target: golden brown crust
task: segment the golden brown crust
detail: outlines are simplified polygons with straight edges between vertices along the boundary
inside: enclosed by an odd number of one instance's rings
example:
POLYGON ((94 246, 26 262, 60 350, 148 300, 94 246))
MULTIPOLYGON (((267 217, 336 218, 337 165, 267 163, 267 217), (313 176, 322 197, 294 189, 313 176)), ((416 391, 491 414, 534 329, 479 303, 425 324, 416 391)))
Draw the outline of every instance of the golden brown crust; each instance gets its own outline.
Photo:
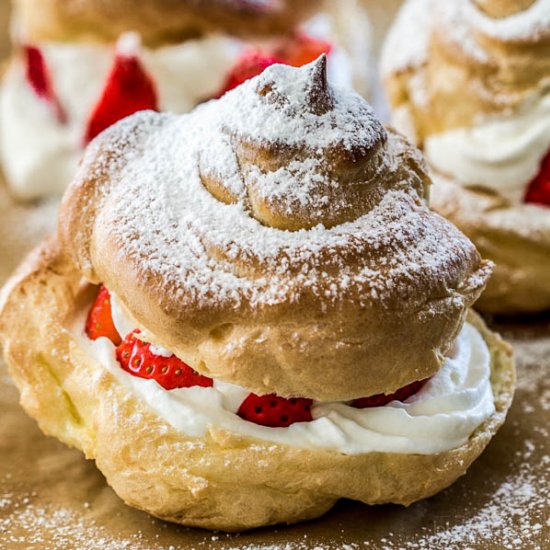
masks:
POLYGON ((154 414, 115 380, 109 372, 86 355, 64 324, 78 306, 82 288, 80 276, 62 254, 56 240, 46 243, 31 256, 9 284, 0 312, 0 336, 10 371, 21 392, 21 404, 39 423, 42 430, 83 451, 88 458, 94 459, 112 487, 129 504, 164 519, 187 525, 232 531, 279 523, 290 523, 322 515, 342 496, 371 504, 393 502, 406 505, 439 492, 464 474, 471 463, 482 451, 503 421, 512 399, 515 373, 510 347, 487 329, 479 318, 471 313, 468 320, 480 330, 491 350, 492 362, 491 380, 495 397, 496 412, 474 432, 467 444, 450 451, 432 455, 377 453, 352 456, 330 452, 308 450, 243 438, 214 430, 205 438, 195 439, 182 436, 154 414))
POLYGON ((432 207, 454 223, 475 243, 482 256, 495 261, 495 269, 484 292, 476 303, 476 308, 493 313, 529 313, 550 309, 550 216, 547 209, 534 205, 512 205, 504 199, 481 189, 465 188, 442 176, 434 174, 434 186, 432 190, 432 207))
POLYGON ((270 3, 260 3, 249 0, 141 0, 137 3, 133 0, 16 0, 16 10, 21 31, 27 41, 43 41, 114 40, 125 31, 138 31, 147 44, 153 45, 179 41, 214 31, 221 31, 236 35, 260 35, 285 34, 291 32, 297 24, 322 4, 321 0, 303 0, 296 2, 285 0, 276 0, 270 3))
MULTIPOLYGON (((358 96, 345 97, 358 111, 337 141, 313 150, 300 144, 273 144, 259 136, 250 136, 232 120, 210 135, 205 149, 200 148, 202 116, 210 124, 214 113, 231 113, 246 94, 256 89, 252 104, 264 118, 283 117, 276 103, 278 95, 263 101, 262 90, 283 86, 277 79, 295 71, 321 85, 306 90, 309 103, 299 108, 348 118, 344 98, 330 95, 318 63, 299 70, 279 66, 267 70, 261 79, 186 119, 150 114, 127 120, 102 135, 88 151, 79 174, 63 200, 59 229, 62 245, 83 275, 93 282, 103 282, 118 296, 134 318, 162 344, 203 374, 249 388, 257 393, 310 397, 321 401, 346 400, 378 393, 389 393, 417 379, 435 374, 463 324, 466 310, 480 294, 490 270, 469 241, 451 225, 428 209, 424 200, 430 183, 417 150, 394 132, 387 134, 358 96), (170 201, 163 202, 162 211, 146 212, 141 205, 162 202, 165 183, 186 168, 172 166, 181 153, 166 154, 161 146, 158 160, 150 157, 152 145, 182 139, 182 156, 197 146, 199 159, 210 151, 228 151, 238 159, 238 173, 227 177, 214 162, 189 163, 180 194, 180 183, 169 184, 170 201), (277 171, 276 192, 288 166, 306 166, 307 175, 298 170, 284 194, 271 203, 258 179, 277 171), (291 192, 300 188, 300 178, 314 183, 298 199, 306 198, 305 207, 291 192), (145 219, 174 221, 169 228, 158 227, 150 234, 145 219), (130 190, 135 178, 122 175, 138 171, 140 183, 130 190), (238 177, 243 186, 227 186, 238 177), (227 203, 243 205, 241 209, 229 209, 227 203), (161 264, 150 262, 150 258, 164 258, 161 264)), ((324 139, 322 114, 314 117, 306 136, 324 139)), ((293 124, 296 108, 287 97, 290 107, 293 124)))
POLYGON ((537 14, 548 5, 545 0, 518 2, 491 0, 476 3, 472 0, 439 3, 428 0, 409 0, 391 32, 384 49, 384 80, 393 110, 406 109, 412 118, 418 144, 422 144, 427 136, 451 129, 472 125, 480 117, 508 112, 545 91, 550 84, 550 28, 538 25, 541 21, 537 14), (411 38, 426 44, 423 52, 403 42, 411 38), (410 58, 395 55, 396 51, 408 50, 417 50, 417 55, 410 58), (517 34, 509 31, 515 25, 517 34))

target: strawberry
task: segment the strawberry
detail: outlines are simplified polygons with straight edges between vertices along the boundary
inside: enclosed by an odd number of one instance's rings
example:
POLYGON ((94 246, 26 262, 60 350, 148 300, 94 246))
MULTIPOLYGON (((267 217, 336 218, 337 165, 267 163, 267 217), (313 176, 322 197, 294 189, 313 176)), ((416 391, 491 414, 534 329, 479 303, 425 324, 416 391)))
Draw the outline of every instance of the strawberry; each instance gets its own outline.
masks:
POLYGON ((297 33, 292 40, 287 42, 275 52, 278 57, 282 58, 284 63, 297 67, 303 66, 316 60, 320 55, 324 53, 328 55, 332 49, 332 45, 328 42, 314 38, 302 33, 297 33))
POLYGON ((213 380, 198 373, 174 355, 168 357, 157 355, 151 351, 151 344, 145 342, 136 337, 140 330, 133 330, 116 349, 116 357, 123 369, 137 377, 148 379, 153 379, 166 390, 194 386, 209 387, 213 386, 213 380))
POLYGON ((24 46, 23 51, 25 62, 25 73, 27 81, 37 96, 41 99, 48 103, 59 123, 63 124, 67 121, 67 117, 54 90, 49 71, 45 60, 41 50, 34 46, 24 46))
POLYGON ((550 205, 550 150, 546 155, 541 164, 541 167, 539 172, 529 185, 525 198, 525 203, 532 203, 549 207, 550 205))
POLYGON ((424 386, 428 379, 423 379, 425 380, 416 381, 399 389, 395 392, 389 395, 381 394, 377 394, 369 397, 365 397, 354 400, 351 404, 353 407, 362 409, 372 407, 381 407, 395 400, 402 402, 416 393, 424 386))
POLYGON ((271 427, 286 427, 296 422, 307 422, 312 420, 311 410, 312 400, 304 398, 296 398, 286 399, 273 394, 261 396, 250 394, 243 402, 240 407, 237 414, 245 420, 261 425, 271 427))
POLYGON ((304 34, 297 34, 293 39, 280 48, 273 54, 266 54, 258 50, 251 50, 247 51, 239 58, 227 77, 220 93, 215 96, 217 98, 222 97, 224 94, 242 84, 247 80, 260 74, 268 67, 274 64, 279 63, 295 66, 301 66, 311 62, 318 58, 323 53, 329 53, 333 47, 327 42, 310 37, 304 34))
POLYGON ((113 322, 111 308, 110 295, 108 290, 102 284, 87 319, 86 326, 86 333, 90 339, 95 340, 101 337, 108 337, 116 347, 121 343, 121 338, 113 322))
POLYGON ((230 71, 223 85, 220 93, 214 97, 219 98, 229 91, 235 88, 243 83, 247 80, 260 74, 268 67, 274 64, 283 62, 281 59, 265 54, 257 50, 251 50, 243 53, 230 71))
POLYGON ((85 144, 88 143, 104 130, 118 121, 141 110, 158 110, 158 100, 155 85, 143 67, 136 53, 120 51, 116 53, 114 63, 101 96, 94 108, 88 121, 84 139, 85 144))

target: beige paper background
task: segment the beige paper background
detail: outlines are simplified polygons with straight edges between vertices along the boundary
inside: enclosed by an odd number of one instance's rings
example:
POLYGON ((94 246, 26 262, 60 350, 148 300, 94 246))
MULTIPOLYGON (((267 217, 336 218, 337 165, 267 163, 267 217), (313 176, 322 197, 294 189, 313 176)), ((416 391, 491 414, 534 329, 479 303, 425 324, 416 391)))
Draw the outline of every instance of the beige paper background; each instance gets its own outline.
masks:
MULTIPOLYGON (((549 500, 550 476, 549 428, 550 422, 550 317, 496 324, 513 343, 520 362, 518 392, 507 422, 482 456, 464 477, 449 489, 430 499, 406 508, 394 506, 369 507, 344 501, 322 519, 296 526, 265 529, 238 536, 210 533, 166 524, 125 506, 110 489, 91 461, 86 461, 82 455, 41 434, 34 421, 27 417, 18 405, 18 395, 1 364, 0 369, 0 549, 102 549, 267 548, 296 549, 331 548, 423 548, 483 549, 492 548, 550 548, 549 500)), ((0 280, 4 279, 21 257, 54 223, 54 206, 16 207, 0 187, 0 280)), ((378 44, 398 0, 367 0, 375 26, 374 33, 378 44)), ((7 0, 0 0, 0 55, 7 51, 6 30, 7 0)))

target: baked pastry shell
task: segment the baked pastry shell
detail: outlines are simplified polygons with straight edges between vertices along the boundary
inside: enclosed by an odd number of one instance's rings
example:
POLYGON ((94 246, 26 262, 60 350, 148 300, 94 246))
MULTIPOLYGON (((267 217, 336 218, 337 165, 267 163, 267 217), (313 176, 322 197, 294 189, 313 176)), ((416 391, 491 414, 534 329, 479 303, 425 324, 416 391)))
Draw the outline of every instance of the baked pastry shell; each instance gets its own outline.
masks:
MULTIPOLYGON (((406 0, 388 35, 383 54, 383 81, 392 110, 406 107, 412 120, 419 145, 429 136, 457 128, 472 126, 481 119, 506 114, 546 93, 550 84, 550 29, 532 18, 532 31, 518 37, 510 37, 488 34, 462 13, 454 20, 440 19, 446 3, 432 3, 427 13, 422 12, 426 2, 406 0), (400 51, 415 51, 409 37, 425 41, 425 51, 419 57, 396 61, 393 54, 400 51)), ((529 10, 525 4, 536 4, 536 2, 508 2, 518 17, 529 10)), ((483 13, 484 9, 476 9, 474 0, 457 0, 454 4, 471 5, 472 11, 483 13)), ((490 4, 498 11, 499 0, 484 0, 483 4, 490 4)))
POLYGON ((476 309, 497 314, 534 313, 550 309, 550 209, 541 206, 526 204, 511 205, 506 199, 485 190, 465 187, 446 177, 432 173, 434 184, 432 189, 431 206, 453 223, 474 242, 482 257, 490 259, 496 264, 486 288, 476 303, 476 309))
MULTIPOLYGON (((550 33, 547 25, 533 26, 533 32, 518 38, 487 34, 471 20, 457 21, 464 34, 462 42, 457 42, 455 33, 448 22, 438 20, 438 10, 432 10, 426 18, 421 12, 422 3, 408 0, 403 9, 409 9, 409 18, 398 18, 386 44, 386 56, 389 60, 385 69, 384 83, 396 121, 401 118, 401 128, 413 137, 418 146, 422 147, 427 138, 458 128, 474 127, 481 121, 510 115, 548 93, 550 69, 550 33), (426 51, 423 59, 413 60, 402 66, 393 62, 391 53, 405 47, 405 26, 410 26, 409 32, 426 40, 426 51)), ((476 303, 476 309, 496 314, 532 313, 548 310, 550 306, 550 223, 548 209, 536 205, 512 204, 488 190, 464 186, 443 174, 432 171, 433 184, 431 195, 431 207, 452 222, 472 240, 482 256, 495 262, 495 268, 484 292, 476 303)), ((528 1, 486 0, 475 3, 459 0, 453 4, 477 4, 479 13, 485 13, 497 23, 513 13, 518 17, 525 14, 536 2, 528 1)))
POLYGON ((110 485, 125 502, 160 518, 190 526, 235 531, 279 523, 291 523, 316 517, 329 510, 339 498, 349 498, 370 504, 395 503, 407 505, 436 493, 454 482, 483 450, 504 420, 513 396, 515 372, 511 348, 487 328, 478 316, 470 312, 467 320, 480 330, 491 351, 491 379, 497 411, 478 428, 464 445, 451 451, 428 455, 375 452, 352 456, 329 451, 302 449, 243 437, 214 428, 203 438, 192 438, 184 436, 155 414, 80 348, 78 343, 66 326, 83 298, 83 280, 61 252, 56 240, 49 240, 32 253, 3 290, 0 314, 0 335, 10 372, 21 393, 21 403, 28 413, 37 420, 43 431, 84 452, 87 458, 94 459, 110 485))
POLYGON ((323 4, 321 0, 303 0, 299 2, 282 1, 266 7, 255 2, 208 0, 142 0, 138 2, 131 0, 16 0, 15 5, 20 31, 26 39, 33 42, 47 40, 64 41, 84 40, 111 41, 127 30, 138 31, 148 45, 167 44, 199 36, 208 32, 225 31, 237 35, 267 35, 288 33, 302 20, 323 4))

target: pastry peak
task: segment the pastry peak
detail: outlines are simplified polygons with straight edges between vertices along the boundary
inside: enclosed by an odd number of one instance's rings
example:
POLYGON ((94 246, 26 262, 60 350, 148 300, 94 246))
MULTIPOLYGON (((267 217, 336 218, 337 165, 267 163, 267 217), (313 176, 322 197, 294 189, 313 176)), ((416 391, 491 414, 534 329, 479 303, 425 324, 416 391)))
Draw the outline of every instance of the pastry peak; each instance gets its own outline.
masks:
POLYGON ((273 69, 257 82, 256 92, 266 103, 278 105, 282 107, 286 104, 296 104, 306 111, 318 116, 324 115, 334 108, 334 98, 328 82, 327 73, 327 54, 322 54, 317 60, 299 69, 300 78, 292 79, 285 78, 289 66, 279 65, 279 69, 273 69))
MULTIPOLYGON (((456 0, 445 2, 439 2, 432 0, 407 0, 398 14, 394 25, 390 30, 382 52, 381 69, 384 76, 421 67, 428 62, 433 35, 437 35, 437 41, 451 44, 469 58, 480 63, 496 62, 494 58, 499 59, 503 48, 511 47, 515 44, 534 46, 548 39, 550 35, 550 0, 456 0)), ((457 56, 460 63, 466 64, 462 54, 457 56)), ((438 43, 435 48, 440 51, 443 45, 438 43)))
MULTIPOLYGON (((350 90, 341 90, 330 85, 326 73, 326 56, 321 56, 314 62, 301 68, 279 65, 270 66, 262 74, 225 95, 220 101, 209 104, 196 112, 194 125, 200 137, 191 145, 198 151, 200 178, 209 192, 224 203, 240 203, 251 216, 265 225, 281 229, 295 230, 306 229, 320 224, 329 227, 345 221, 351 221, 370 210, 379 199, 383 186, 370 181, 392 155, 386 149, 387 135, 366 101, 350 90)), ((419 192, 412 186, 411 193, 419 192)))
POLYGON ((447 2, 438 2, 434 0, 407 0, 389 32, 383 49, 381 65, 390 100, 394 108, 400 108, 401 127, 420 144, 429 136, 455 129, 476 126, 482 121, 497 117, 508 117, 519 112, 547 93, 549 79, 550 61, 546 54, 550 39, 550 0, 543 0, 510 2, 506 0, 455 0, 447 2))
POLYGON ((364 153, 386 138, 386 132, 376 117, 370 105, 354 91, 333 86, 326 79, 326 56, 322 55, 316 61, 299 68, 278 64, 270 66, 260 75, 225 95, 221 101, 220 108, 223 112, 223 124, 230 133, 244 140, 261 144, 283 147, 303 147, 312 151, 337 145, 354 157, 364 153))
POLYGON ((460 0, 456 1, 433 4, 439 20, 449 34, 449 38, 466 47, 477 44, 477 48, 481 51, 485 45, 489 50, 488 54, 492 54, 490 44, 486 44, 486 39, 507 43, 535 43, 543 39, 547 39, 550 33, 550 0, 526 0, 510 2, 502 0, 488 0, 484 2, 471 0, 460 0), (463 44, 466 37, 467 43, 463 44))

